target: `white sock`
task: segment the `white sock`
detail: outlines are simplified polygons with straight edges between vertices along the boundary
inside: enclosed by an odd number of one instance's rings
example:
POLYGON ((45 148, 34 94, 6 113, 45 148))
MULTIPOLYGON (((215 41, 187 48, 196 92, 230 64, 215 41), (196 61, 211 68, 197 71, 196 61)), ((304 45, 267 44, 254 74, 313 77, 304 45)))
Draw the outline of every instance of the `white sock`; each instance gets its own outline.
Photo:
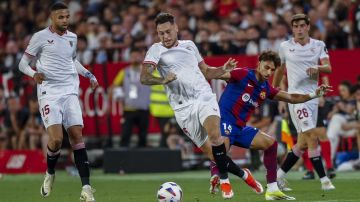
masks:
POLYGON ((284 178, 286 174, 280 167, 277 172, 277 178, 284 178))
POLYGON ((321 183, 324 183, 330 181, 330 180, 327 176, 323 176, 325 177, 320 178, 321 183))
POLYGON ((272 192, 279 191, 279 189, 277 183, 278 182, 273 182, 268 184, 267 185, 267 190, 268 192, 272 192))
POLYGON ((227 178, 225 179, 220 179, 220 184, 226 183, 230 184, 229 179, 227 178))
POLYGON ((242 177, 243 180, 246 180, 248 176, 248 174, 244 169, 244 175, 242 177))

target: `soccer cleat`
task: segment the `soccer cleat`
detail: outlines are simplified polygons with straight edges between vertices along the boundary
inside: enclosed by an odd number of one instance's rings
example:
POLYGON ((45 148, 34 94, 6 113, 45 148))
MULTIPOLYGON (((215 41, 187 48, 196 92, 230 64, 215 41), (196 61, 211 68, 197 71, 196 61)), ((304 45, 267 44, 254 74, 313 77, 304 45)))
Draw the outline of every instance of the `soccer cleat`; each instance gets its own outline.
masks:
POLYGON ((333 168, 329 168, 327 171, 327 174, 330 179, 332 179, 336 177, 336 173, 334 169, 333 168))
POLYGON ((80 197, 80 201, 89 202, 95 202, 95 199, 93 193, 95 192, 95 188, 94 190, 90 185, 86 185, 82 187, 81 195, 80 197))
POLYGON ((304 180, 310 180, 315 179, 315 177, 314 172, 310 171, 307 171, 302 178, 304 180))
POLYGON ((282 178, 278 178, 277 180, 278 186, 281 191, 286 191, 284 192, 291 191, 292 191, 292 189, 288 187, 288 183, 286 179, 282 178))
POLYGON ((336 189, 335 188, 335 187, 332 183, 331 181, 328 181, 321 183, 321 189, 325 191, 328 191, 336 189))
POLYGON ((265 195, 265 199, 268 200, 296 200, 296 198, 289 196, 288 196, 282 192, 280 191, 276 191, 272 192, 266 191, 265 195))
POLYGON ((55 174, 50 174, 47 172, 46 172, 43 183, 40 190, 40 194, 44 197, 48 197, 49 196, 52 189, 53 184, 55 179, 55 174))
POLYGON ((252 175, 250 171, 251 170, 249 170, 245 168, 246 169, 242 169, 248 174, 248 176, 246 180, 244 180, 247 185, 250 186, 250 187, 254 192, 258 194, 262 194, 264 191, 263 187, 252 175))
POLYGON ((219 192, 219 188, 218 188, 220 184, 220 179, 218 175, 213 175, 210 180, 210 186, 209 190, 211 194, 215 194, 219 192))
POLYGON ((232 190, 231 184, 227 182, 223 183, 221 183, 220 186, 222 193, 222 197, 225 199, 231 199, 234 195, 233 191, 232 190))

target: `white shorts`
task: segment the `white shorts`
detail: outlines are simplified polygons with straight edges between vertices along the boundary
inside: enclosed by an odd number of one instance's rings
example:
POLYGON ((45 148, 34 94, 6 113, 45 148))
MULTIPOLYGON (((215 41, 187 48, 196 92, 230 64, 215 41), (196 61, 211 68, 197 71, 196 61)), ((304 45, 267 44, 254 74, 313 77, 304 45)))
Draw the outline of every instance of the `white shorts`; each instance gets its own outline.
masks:
POLYGON ((82 112, 81 109, 78 97, 77 95, 65 95, 65 96, 53 98, 45 98, 39 100, 39 108, 42 118, 44 124, 46 128, 52 125, 57 124, 61 124, 67 129, 72 126, 78 125, 83 126, 82 112))
POLYGON ((215 94, 210 96, 205 96, 197 100, 192 104, 182 108, 175 110, 175 117, 179 125, 186 135, 199 147, 200 147, 204 144, 208 137, 205 129, 203 126, 205 119, 210 116, 213 115, 220 117, 220 113, 218 105, 215 94))
POLYGON ((293 123, 298 133, 305 132, 311 129, 316 128, 317 123, 318 111, 318 103, 316 102, 305 102, 307 103, 293 104, 288 104, 289 108, 290 115, 293 123))

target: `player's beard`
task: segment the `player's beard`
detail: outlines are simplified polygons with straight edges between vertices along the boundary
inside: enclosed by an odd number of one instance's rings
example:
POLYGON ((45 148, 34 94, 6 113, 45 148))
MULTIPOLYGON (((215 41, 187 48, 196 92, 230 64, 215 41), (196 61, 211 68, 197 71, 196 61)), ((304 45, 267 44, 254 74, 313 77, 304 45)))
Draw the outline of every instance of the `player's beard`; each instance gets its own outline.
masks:
POLYGON ((56 25, 56 28, 61 32, 65 32, 67 30, 68 26, 69 25, 64 26, 60 25, 56 25))
POLYGON ((169 43, 167 43, 163 42, 163 43, 166 48, 170 48, 174 46, 176 42, 175 38, 174 40, 169 41, 172 43, 167 42, 169 43), (169 44, 171 45, 168 45, 169 44))

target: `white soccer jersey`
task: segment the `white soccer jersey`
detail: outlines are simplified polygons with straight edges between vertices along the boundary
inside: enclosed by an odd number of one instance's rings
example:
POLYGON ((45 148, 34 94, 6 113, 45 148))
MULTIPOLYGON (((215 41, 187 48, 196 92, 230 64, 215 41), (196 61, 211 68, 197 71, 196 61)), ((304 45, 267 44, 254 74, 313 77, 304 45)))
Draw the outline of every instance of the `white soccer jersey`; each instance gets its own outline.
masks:
POLYGON ((295 42, 293 38, 289 40, 282 42, 280 46, 279 53, 280 58, 282 64, 285 64, 287 70, 288 84, 288 93, 295 93, 308 94, 313 92, 316 90, 318 83, 318 79, 315 80, 310 78, 305 71, 309 68, 318 65, 321 59, 329 57, 324 42, 310 38, 310 42, 303 46, 295 42))
POLYGON ((144 63, 151 63, 158 67, 159 72, 162 77, 165 77, 169 72, 176 73, 177 79, 164 86, 169 99, 170 104, 174 110, 181 108, 193 103, 193 101, 200 97, 200 95, 213 95, 212 91, 209 84, 202 73, 198 65, 203 59, 194 43, 189 40, 179 40, 177 46, 168 49, 160 43, 156 43, 152 45, 145 56, 144 63))
POLYGON ((25 52, 29 56, 37 58, 36 67, 38 72, 44 74, 46 78, 45 81, 37 86, 38 99, 53 97, 59 97, 68 94, 78 94, 79 88, 79 77, 74 64, 74 59, 76 55, 77 37, 74 33, 67 31, 62 35, 58 34, 51 29, 51 27, 48 27, 35 33, 32 37, 28 46, 25 52))

